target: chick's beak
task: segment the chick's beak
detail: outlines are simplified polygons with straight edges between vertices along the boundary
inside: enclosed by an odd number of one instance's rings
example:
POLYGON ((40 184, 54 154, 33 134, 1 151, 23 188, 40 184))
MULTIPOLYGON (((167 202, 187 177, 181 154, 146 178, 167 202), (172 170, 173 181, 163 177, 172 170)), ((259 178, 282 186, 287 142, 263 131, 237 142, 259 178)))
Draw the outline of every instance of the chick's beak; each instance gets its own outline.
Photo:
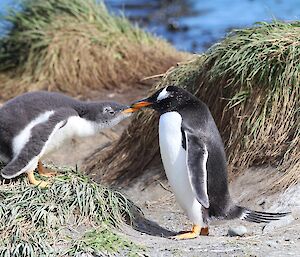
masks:
POLYGON ((138 110, 139 109, 132 108, 128 108, 122 111, 124 113, 132 113, 138 110))

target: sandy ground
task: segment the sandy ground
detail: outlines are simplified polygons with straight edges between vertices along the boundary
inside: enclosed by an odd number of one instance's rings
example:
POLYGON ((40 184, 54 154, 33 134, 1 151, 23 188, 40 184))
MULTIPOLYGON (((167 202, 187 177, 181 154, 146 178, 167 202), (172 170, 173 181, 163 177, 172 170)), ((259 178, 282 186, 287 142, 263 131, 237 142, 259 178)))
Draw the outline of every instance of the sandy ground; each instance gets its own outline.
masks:
POLYGON ((200 237, 196 239, 179 241, 164 238, 172 235, 176 232, 189 230, 192 225, 176 203, 173 195, 170 191, 166 181, 154 183, 141 191, 141 185, 136 185, 129 189, 125 190, 128 196, 143 209, 145 216, 149 221, 147 222, 142 221, 138 229, 144 232, 139 232, 127 227, 125 231, 131 240, 147 247, 149 256, 263 256, 300 256, 300 221, 299 217, 300 203, 299 195, 300 191, 300 187, 298 186, 284 193, 270 193, 265 190, 266 186, 269 182, 271 174, 273 178, 278 176, 277 172, 269 168, 258 168, 248 170, 242 175, 230 184, 231 193, 233 198, 237 203, 255 210, 276 211, 292 211, 292 214, 280 221, 269 225, 267 229, 264 224, 257 224, 239 220, 226 221, 224 220, 212 221, 210 224, 210 235, 200 237), (229 237, 227 234, 230 227, 236 227, 241 225, 246 226, 248 233, 243 237, 229 237))
MULTIPOLYGON (((300 256, 300 186, 296 186, 285 192, 273 193, 269 190, 275 180, 280 176, 274 168, 253 168, 246 171, 229 184, 233 199, 239 204, 255 210, 275 211, 293 211, 291 215, 278 224, 271 225, 264 231, 265 224, 256 224, 238 220, 229 221, 219 220, 210 222, 210 235, 191 240, 177 241, 167 238, 181 231, 189 230, 192 225, 178 206, 166 180, 157 181, 145 187, 146 178, 142 178, 133 185, 121 190, 144 211, 145 219, 138 220, 136 230, 128 226, 124 227, 123 234, 134 242, 146 248, 145 256, 157 257, 174 256, 185 256, 189 257, 206 256, 300 256), (247 232, 244 237, 231 237, 227 235, 229 227, 236 227, 241 225, 246 226, 247 232)), ((53 163, 64 165, 80 165, 83 159, 98 148, 103 148, 118 137, 130 120, 127 120, 115 127, 105 131, 95 137, 77 140, 77 139, 67 144, 49 158, 53 163), (66 154, 71 150, 71 154, 66 154)), ((144 174, 150 174, 150 170, 144 174)))

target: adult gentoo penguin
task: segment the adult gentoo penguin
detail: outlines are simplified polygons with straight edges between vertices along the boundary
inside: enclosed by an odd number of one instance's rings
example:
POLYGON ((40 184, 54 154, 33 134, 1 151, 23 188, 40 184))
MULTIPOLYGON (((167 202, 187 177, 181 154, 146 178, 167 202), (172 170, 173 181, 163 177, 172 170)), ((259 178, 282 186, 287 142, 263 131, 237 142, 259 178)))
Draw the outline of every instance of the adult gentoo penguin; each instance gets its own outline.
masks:
POLYGON ((148 98, 138 101, 131 105, 133 111, 145 107, 151 108, 155 110, 160 114, 159 125, 159 141, 161 156, 166 174, 170 185, 177 201, 194 225, 191 232, 177 235, 175 238, 179 239, 196 238, 199 234, 208 236, 208 220, 213 217, 227 219, 239 218, 251 222, 268 222, 279 219, 289 213, 270 213, 254 211, 248 209, 234 204, 230 196, 228 188, 226 158, 222 140, 213 118, 207 106, 197 98, 185 90, 174 86, 169 86, 159 90, 148 98))
POLYGON ((23 173, 27 173, 30 183, 44 187, 48 184, 44 181, 39 181, 35 179, 33 172, 37 167, 40 174, 46 176, 54 175, 46 172, 40 161, 42 157, 58 148, 66 139, 70 139, 74 137, 82 137, 95 134, 102 129, 113 126, 130 115, 130 109, 126 111, 128 107, 123 105, 111 102, 86 102, 77 100, 62 94, 41 91, 24 94, 6 102, 0 109, 0 158, 6 165, 1 172, 2 178, 11 179, 23 173))

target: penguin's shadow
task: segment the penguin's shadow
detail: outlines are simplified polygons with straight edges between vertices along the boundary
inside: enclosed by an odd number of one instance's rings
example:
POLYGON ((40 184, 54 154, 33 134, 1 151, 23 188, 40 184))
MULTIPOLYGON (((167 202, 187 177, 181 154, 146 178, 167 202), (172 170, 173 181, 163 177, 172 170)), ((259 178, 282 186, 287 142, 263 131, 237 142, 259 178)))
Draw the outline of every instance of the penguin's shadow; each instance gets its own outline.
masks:
POLYGON ((152 236, 163 237, 169 237, 174 236, 178 233, 175 232, 162 227, 158 224, 155 222, 148 219, 141 215, 135 218, 132 226, 135 230, 152 236))

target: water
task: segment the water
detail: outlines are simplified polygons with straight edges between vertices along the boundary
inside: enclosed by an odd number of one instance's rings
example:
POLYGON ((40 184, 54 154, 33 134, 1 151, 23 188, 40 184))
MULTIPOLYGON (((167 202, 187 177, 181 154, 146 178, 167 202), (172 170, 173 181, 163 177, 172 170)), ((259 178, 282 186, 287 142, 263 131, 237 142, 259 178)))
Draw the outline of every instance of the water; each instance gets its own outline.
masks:
POLYGON ((154 0, 150 1, 142 0, 105 0, 106 3, 111 11, 118 13, 122 10, 129 19, 137 23, 142 27, 153 33, 165 38, 172 43, 179 49, 194 52, 202 52, 213 43, 224 37, 229 30, 236 28, 248 27, 259 21, 270 21, 274 19, 289 21, 299 19, 300 15, 300 0, 199 0, 168 0, 162 1, 154 0))
MULTIPOLYGON (((213 43, 223 38, 230 29, 239 28, 251 26, 258 21, 269 21, 276 19, 288 21, 300 19, 300 0, 197 0, 166 0, 162 1, 156 0, 104 0, 110 11, 119 14, 122 12, 133 22, 137 23, 143 28, 161 37, 165 38, 174 45, 178 49, 193 52, 202 52, 213 43)), ((16 0, 0 0, 0 15, 7 13, 7 7, 17 7, 16 0)), ((10 25, 0 21, 0 34, 5 34, 10 25)))
POLYGON ((19 4, 18 5, 17 0, 0 0, 0 35, 2 35, 6 34, 9 30, 11 26, 10 27, 10 23, 3 21, 2 16, 4 16, 8 13, 9 9, 17 9, 19 4))

